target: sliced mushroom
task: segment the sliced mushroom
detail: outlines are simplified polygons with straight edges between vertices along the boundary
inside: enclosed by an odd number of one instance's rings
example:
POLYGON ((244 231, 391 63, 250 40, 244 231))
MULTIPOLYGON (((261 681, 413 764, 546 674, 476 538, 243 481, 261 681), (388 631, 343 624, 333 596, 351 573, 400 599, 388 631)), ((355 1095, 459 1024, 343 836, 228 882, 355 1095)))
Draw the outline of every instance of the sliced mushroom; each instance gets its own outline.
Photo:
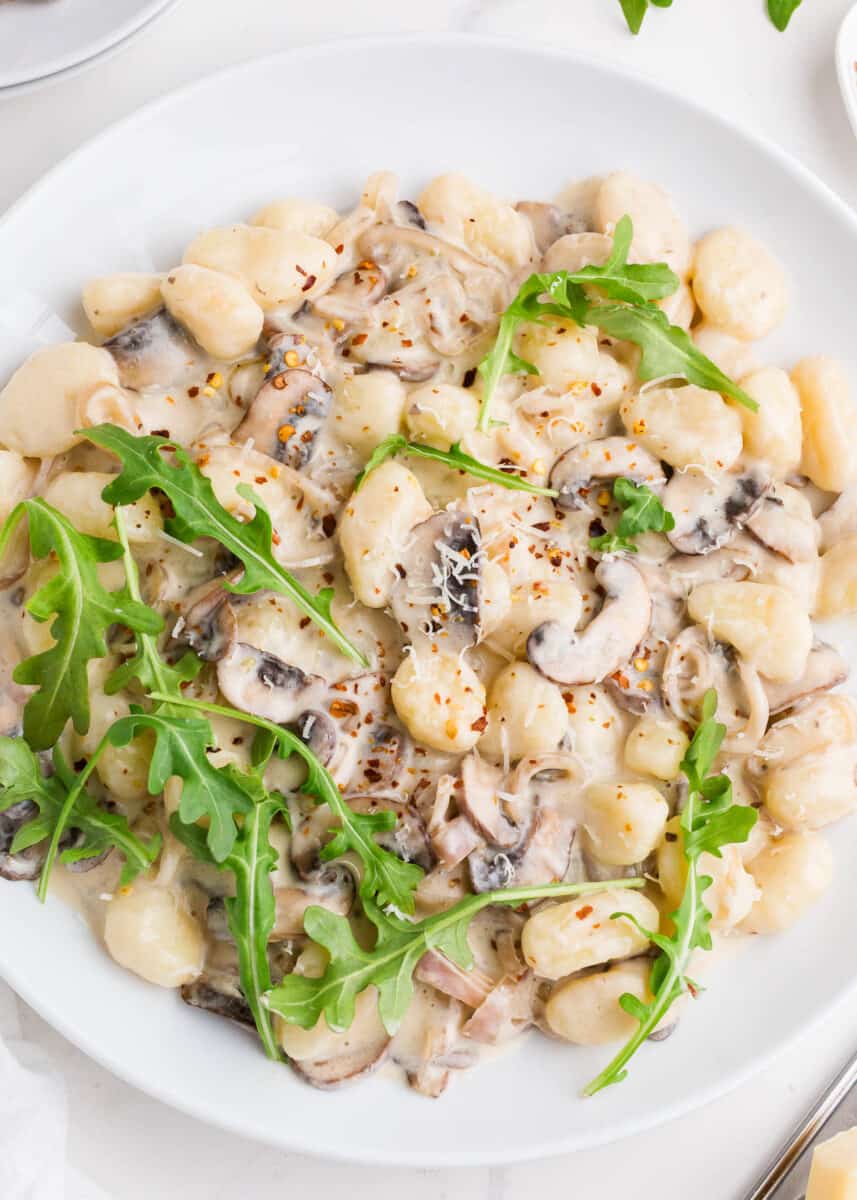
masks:
POLYGON ((746 528, 768 549, 793 563, 814 561, 818 553, 819 530, 809 505, 799 493, 790 488, 774 487, 763 499, 761 504, 746 522, 746 528))
POLYGON ((234 993, 221 989, 223 985, 215 986, 205 974, 191 983, 184 985, 180 988, 182 1000, 190 1006, 205 1010, 251 1028, 256 1027, 250 1008, 236 984, 234 993))
POLYGON ((641 715, 660 704, 662 672, 667 646, 651 638, 636 648, 633 657, 604 681, 606 689, 621 708, 635 715, 641 715))
POLYGON ((621 477, 646 486, 656 493, 662 489, 666 481, 660 462, 640 446, 626 437, 608 437, 582 443, 566 451, 555 463, 550 474, 550 486, 560 492, 554 503, 567 510, 585 509, 600 511, 591 496, 593 490, 608 481, 621 477))
POLYGON ((218 685, 225 698, 235 707, 247 713, 283 724, 293 721, 309 708, 317 706, 327 689, 325 681, 318 676, 311 675, 271 654, 243 642, 236 642, 227 654, 217 662, 218 685))
POLYGON ((440 358, 424 335, 424 313, 411 313, 403 307, 402 293, 383 298, 372 310, 370 321, 360 332, 353 335, 345 355, 370 367, 386 368, 392 370, 405 382, 423 382, 434 377, 440 366, 440 358))
POLYGON ((198 376, 204 371, 207 360, 200 348, 190 337, 183 327, 164 309, 160 310, 129 326, 104 343, 104 348, 110 352, 118 365, 121 385, 137 390, 150 386, 167 387, 175 386, 198 376))
POLYGON ((535 806, 531 819, 514 847, 485 846, 468 855, 468 864, 473 890, 478 893, 513 886, 534 886, 559 881, 564 877, 569 867, 572 845, 576 830, 576 822, 568 815, 559 813, 556 809, 541 805, 535 806))
POLYGON ((324 766, 328 766, 334 758, 337 746, 337 733, 335 724, 323 711, 312 709, 301 714, 295 724, 295 732, 324 766))
POLYGON ((303 935, 305 912, 311 906, 320 906, 338 915, 347 916, 353 906, 354 894, 354 881, 349 871, 328 869, 317 873, 309 887, 282 887, 274 889, 275 907, 275 923, 268 941, 277 941, 303 935))
POLYGON ((779 714, 800 700, 831 689, 844 681, 848 676, 848 667, 838 651, 824 642, 816 641, 809 653, 805 671, 797 680, 786 683, 778 683, 766 679, 763 684, 772 716, 779 714))
POLYGON ((602 609, 580 633, 558 621, 550 621, 536 627, 527 639, 527 653, 530 663, 549 679, 568 685, 597 682, 612 674, 630 659, 648 631, 652 607, 650 595, 639 570, 621 558, 608 558, 599 563, 594 576, 606 593, 602 609))
POLYGON ((442 644, 451 652, 473 645, 477 641, 480 621, 481 543, 480 527, 475 517, 452 510, 439 512, 413 528, 396 569, 398 576, 391 593, 392 612, 410 641, 415 643, 421 636, 442 644))
POLYGON ((44 842, 32 846, 15 854, 11 854, 11 847, 18 830, 38 815, 38 808, 32 801, 22 800, 12 805, 0 813, 0 877, 12 881, 38 879, 45 858, 46 848, 44 842))
POLYGON ((435 860, 429 844, 426 828, 420 816, 413 807, 390 800, 379 800, 370 796, 348 794, 346 800, 352 810, 359 813, 369 814, 392 810, 396 817, 396 825, 391 831, 374 835, 379 845, 405 862, 413 862, 427 870, 433 866, 435 860))
POLYGON ((299 1076, 314 1086, 326 1090, 359 1080, 379 1067, 386 1057, 391 1040, 378 1018, 376 1001, 361 1006, 358 1000, 357 1012, 349 1029, 339 1033, 331 1033, 323 1016, 320 1020, 320 1026, 304 1035, 290 1054, 290 1064, 299 1076), (314 1041, 319 1051, 326 1052, 324 1058, 303 1057, 303 1050, 311 1048, 314 1041), (294 1057, 298 1051, 301 1057, 294 1057))
POLYGON ((438 352, 447 357, 456 357, 464 353, 482 334, 483 326, 472 318, 467 294, 462 284, 451 271, 439 272, 421 291, 425 317, 427 321, 427 339, 438 352))
POLYGON ((424 982, 418 982, 406 1015, 391 1047, 392 1058, 406 1071, 409 1084, 422 1095, 436 1099, 445 1089, 449 1081, 450 1070, 471 1066, 475 1061, 475 1055, 471 1049, 459 1046, 464 1018, 464 1011, 459 1001, 441 993, 424 982))
POLYGON ((178 618, 171 635, 173 641, 189 646, 205 662, 218 662, 233 648, 237 633, 237 623, 233 602, 236 598, 224 588, 224 576, 206 582, 191 590, 176 607, 178 618))
POLYGON ((522 1033, 533 1024, 537 987, 537 981, 531 971, 527 971, 519 977, 504 979, 494 987, 465 1024, 462 1031, 465 1036, 478 1043, 490 1045, 501 1044, 522 1033))
POLYGON ((710 640, 703 626, 697 625, 686 628, 670 646, 664 662, 662 687, 666 705, 678 720, 698 724, 703 697, 709 689, 716 689, 718 702, 717 717, 726 727, 727 732, 723 742, 724 751, 737 754, 750 754, 764 735, 769 720, 769 706, 765 689, 756 669, 726 644, 710 640))
POLYGON ((530 224, 539 254, 543 255, 556 240, 567 233, 580 231, 571 227, 575 224, 573 219, 555 204, 529 201, 520 201, 515 206, 515 210, 527 218, 530 224))
POLYGON ((470 1007, 476 1008, 487 998, 496 981, 477 967, 465 970, 437 951, 429 949, 420 960, 415 971, 415 978, 431 986, 444 994, 460 1001, 470 1007))
POLYGON ((319 376, 298 366, 267 376, 247 414, 232 436, 239 442, 253 441, 254 448, 295 470, 303 468, 312 458, 319 432, 325 423, 332 404, 333 392, 319 376))
POLYGON ((354 268, 339 275, 330 288, 314 302, 313 307, 316 313, 329 320, 339 320, 349 324, 364 320, 368 309, 378 302, 387 290, 387 278, 382 268, 370 259, 365 259, 354 268))
POLYGON ((845 538, 857 532, 857 485, 852 485, 844 490, 830 507, 817 518, 821 532, 821 549, 825 551, 845 538))
POLYGON ((458 804, 462 812, 483 837, 497 847, 512 847, 520 844, 521 832, 515 821, 506 815, 504 802, 498 794, 502 789, 502 771, 472 752, 461 763, 462 786, 457 795, 458 804))
POLYGON ((706 555, 726 544, 742 526, 748 522, 760 507, 764 496, 771 484, 757 471, 752 469, 739 473, 719 475, 715 478, 692 468, 673 475, 663 492, 662 501, 665 507, 674 517, 676 527, 667 533, 668 540, 681 554, 706 555))

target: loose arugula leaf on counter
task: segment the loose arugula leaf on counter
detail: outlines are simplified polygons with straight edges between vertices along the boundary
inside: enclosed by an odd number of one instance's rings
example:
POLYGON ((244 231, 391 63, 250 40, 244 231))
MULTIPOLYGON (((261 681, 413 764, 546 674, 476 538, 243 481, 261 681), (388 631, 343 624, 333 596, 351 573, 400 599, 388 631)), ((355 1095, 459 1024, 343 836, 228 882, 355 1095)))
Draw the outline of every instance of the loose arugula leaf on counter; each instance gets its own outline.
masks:
POLYGON ((152 795, 161 795, 170 777, 178 777, 183 783, 177 812, 181 822, 190 826, 203 817, 209 821, 206 838, 212 856, 217 863, 223 863, 232 850, 237 834, 235 815, 251 813, 256 799, 252 778, 234 768, 217 768, 210 761, 207 751, 216 745, 210 723, 205 719, 180 715, 171 708, 179 702, 166 694, 165 706, 149 713, 133 708, 131 714, 116 721, 106 735, 113 746, 122 748, 144 731, 151 731, 156 737, 149 770, 148 789, 152 795))
POLYGON ((39 689, 28 699, 24 711, 24 735, 30 746, 37 750, 53 747, 70 718, 78 733, 87 733, 90 721, 88 663, 107 654, 106 632, 116 622, 136 632, 156 633, 163 627, 160 617, 124 590, 109 593, 99 580, 98 565, 120 559, 123 550, 119 544, 78 532, 62 514, 38 497, 21 502, 13 510, 0 533, 0 560, 19 522, 26 516, 32 556, 43 560, 54 553, 58 563, 58 572, 31 597, 25 608, 36 621, 45 622, 54 617, 50 632, 56 643, 47 650, 22 661, 13 672, 15 682, 39 689))
POLYGON ((81 431, 81 435, 117 456, 122 464, 122 472, 104 489, 103 500, 114 506, 131 503, 152 488, 161 489, 171 501, 175 515, 164 524, 168 533, 186 544, 204 536, 212 538, 232 552, 245 567, 239 581, 225 586, 237 594, 248 595, 263 590, 274 591, 287 597, 329 637, 342 653, 362 666, 368 666, 366 658, 348 639, 335 623, 331 614, 332 589, 328 588, 313 596, 274 556, 272 550, 272 528, 270 516, 259 498, 246 485, 239 485, 238 492, 255 507, 252 521, 242 522, 219 503, 210 481, 197 467, 183 448, 168 439, 145 435, 135 436, 115 425, 103 424, 81 431), (172 462, 165 457, 164 450, 172 454, 172 462))
POLYGON ((620 1082, 627 1076, 627 1064, 642 1044, 657 1028, 674 1002, 692 986, 686 974, 693 949, 711 950, 710 913, 703 902, 703 894, 712 882, 711 876, 699 874, 698 861, 701 854, 707 852, 719 857, 723 846, 746 841, 757 819, 756 810, 748 806, 733 804, 731 782, 726 775, 708 776, 727 730, 716 721, 717 697, 715 690, 709 690, 704 697, 701 720, 680 767, 688 782, 688 797, 680 816, 682 847, 687 866, 686 882, 679 908, 670 916, 675 929, 670 936, 643 929, 633 917, 626 913, 613 914, 633 921, 661 952, 652 965, 648 984, 653 999, 646 1003, 627 993, 620 998, 621 1007, 639 1022, 638 1028, 623 1048, 600 1074, 587 1085, 583 1094, 590 1097, 609 1085, 620 1082))
POLYGON ((265 1051, 269 1058, 277 1061, 282 1057, 272 1028, 270 1014, 261 999, 271 988, 267 943, 275 923, 275 900, 270 876, 277 863, 277 853, 270 841, 270 825, 277 814, 286 815, 281 799, 267 794, 258 774, 253 774, 260 788, 260 796, 243 819, 239 833, 225 859, 217 861, 210 852, 204 830, 198 826, 183 824, 176 812, 171 815, 170 824, 174 836, 192 851, 196 858, 232 872, 235 879, 235 896, 224 899, 228 926, 237 948, 241 989, 250 1008, 265 1051))
MULTIPOLYGON (((132 833, 124 816, 101 807, 85 789, 86 778, 73 772, 57 750, 54 754, 55 774, 43 775, 38 759, 23 738, 0 737, 0 813, 21 801, 31 801, 39 812, 18 830, 10 847, 10 853, 15 854, 52 837, 60 824, 60 815, 68 805, 69 796, 73 796, 74 815, 69 824, 84 836, 81 845, 60 851, 61 861, 74 861, 99 855, 109 848, 115 848, 125 860, 119 885, 127 885, 140 873, 147 870, 157 858, 161 842, 160 835, 155 835, 147 843, 132 833)), ((43 871, 44 889, 39 889, 43 900, 50 871, 43 871)))
POLYGON ((483 432, 491 428, 490 405, 499 381, 506 372, 523 371, 538 376, 538 369, 517 356, 511 346, 520 323, 547 323, 547 317, 561 317, 581 326, 593 326, 612 337, 637 344, 642 352, 638 373, 642 381, 665 377, 684 378, 688 383, 720 392, 755 411, 759 405, 696 347, 684 329, 671 325, 665 313, 651 302, 674 293, 680 282, 667 264, 627 264, 627 257, 633 236, 632 219, 626 215, 617 223, 610 258, 602 267, 588 266, 572 274, 565 271, 530 275, 501 318, 495 344, 479 365, 483 383, 478 429, 483 432), (592 302, 587 296, 585 286, 596 288, 615 303, 592 302))
POLYGON ((592 305, 587 311, 585 323, 593 325, 609 336, 634 343, 641 349, 642 355, 638 368, 638 377, 644 381, 662 378, 683 378, 689 383, 728 396, 752 411, 758 410, 758 404, 697 348, 687 332, 679 326, 671 325, 665 313, 654 305, 592 305))
MULTIPOLYGON (((346 803, 334 779, 312 752, 294 733, 274 723, 229 707, 181 698, 176 705, 187 709, 242 721, 264 731, 275 740, 281 758, 297 754, 307 766, 307 777, 300 791, 327 805, 341 826, 332 830, 334 837, 321 853, 325 861, 351 851, 359 857, 364 869, 359 891, 362 898, 377 899, 382 905, 391 905, 408 914, 414 911, 414 891, 425 873, 418 865, 403 861, 375 841, 375 833, 392 831, 397 821, 392 811, 369 814, 354 813, 346 803)), ((153 693, 151 699, 160 700, 164 698, 153 693)))
POLYGON ((802 0, 767 0, 767 6, 770 19, 779 31, 785 31, 793 14, 801 4, 802 0))
POLYGON ((357 996, 371 985, 378 990, 379 1015, 388 1033, 395 1033, 413 997, 413 972, 426 950, 436 950, 466 970, 474 964, 467 936, 468 926, 475 915, 488 905, 517 905, 536 900, 576 896, 611 888, 639 888, 645 882, 641 879, 624 879, 607 883, 555 884, 498 890, 464 898, 446 910, 414 923, 381 909, 367 897, 363 899, 364 912, 378 931, 374 946, 366 951, 356 942, 348 919, 319 906, 309 906, 303 919, 307 935, 330 953, 330 962, 320 979, 290 974, 267 997, 268 1007, 289 1022, 311 1029, 323 1013, 332 1029, 347 1029, 353 1021, 357 996))
POLYGON ((444 451, 428 445, 410 441, 402 435, 394 434, 384 439, 375 449, 364 467, 355 480, 354 491, 359 491, 369 474, 389 458, 401 453, 440 462, 450 467, 506 488, 554 498, 559 493, 554 489, 538 486, 525 480, 520 476, 483 463, 462 451, 458 442, 451 445, 449 451, 444 451))
POLYGON ((667 532, 675 527, 674 517, 662 504, 658 497, 646 485, 638 485, 628 479, 620 477, 615 480, 613 487, 613 497, 624 510, 614 532, 590 538, 590 549, 606 554, 622 551, 637 553, 637 545, 630 539, 644 532, 667 532))

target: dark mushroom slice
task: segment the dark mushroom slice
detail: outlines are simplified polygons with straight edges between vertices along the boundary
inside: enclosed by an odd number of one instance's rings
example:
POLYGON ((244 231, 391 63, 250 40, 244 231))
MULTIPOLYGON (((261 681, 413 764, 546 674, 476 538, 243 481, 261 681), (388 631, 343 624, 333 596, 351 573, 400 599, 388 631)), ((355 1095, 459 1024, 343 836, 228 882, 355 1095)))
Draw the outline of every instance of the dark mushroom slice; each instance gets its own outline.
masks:
POLYGON ((332 404, 332 391, 320 377, 307 370, 297 367, 285 370, 266 379, 256 396, 247 415, 235 431, 233 437, 238 442, 252 441, 255 449, 295 470, 299 470, 310 462, 314 452, 318 435, 326 421, 332 404))
POLYGON ((150 386, 171 387, 199 377, 204 371, 208 361, 201 349, 182 326, 163 308, 127 327, 103 344, 103 348, 110 352, 118 366, 120 381, 123 386, 137 390, 150 386))
POLYGON ((545 204, 539 200, 520 200, 515 206, 515 211, 526 217, 530 224, 539 253, 543 254, 557 239, 562 238, 568 233, 586 233, 587 225, 581 218, 563 210, 556 204, 545 204))
POLYGON ((754 469, 713 477, 692 468, 682 472, 675 472, 660 497, 664 506, 674 517, 675 527, 666 534, 670 542, 681 554, 706 555, 725 545, 756 514, 771 483, 754 469))
POLYGON ((456 650, 473 645, 478 639, 481 610, 480 588, 481 576, 481 532, 475 517, 452 510, 438 512, 412 530, 406 547, 396 568, 398 576, 391 593, 391 609, 405 634, 412 643, 422 636, 456 650))
POLYGON ((313 303, 314 312, 327 319, 338 320, 351 324, 365 320, 368 310, 380 300, 387 290, 388 282, 385 272, 379 265, 370 259, 364 259, 354 268, 339 275, 328 290, 313 303))
POLYGON ((252 715, 263 717, 279 724, 286 724, 295 720, 310 707, 314 707, 327 689, 327 684, 319 676, 311 675, 271 654, 246 643, 236 641, 229 652, 217 662, 217 679, 220 690, 232 706, 252 715))
POLYGON ((461 763, 461 789, 455 793, 460 810, 483 837, 496 847, 513 847, 520 843, 521 831, 517 822, 524 817, 528 819, 529 813, 507 814, 505 801, 499 796, 503 781, 501 771, 472 752, 461 763))
POLYGON ((359 1010, 350 1028, 339 1035, 340 1052, 323 1059, 300 1059, 290 1058, 290 1064, 297 1074, 307 1082, 318 1088, 326 1090, 357 1081, 378 1068, 387 1056, 392 1038, 381 1025, 373 1008, 372 1012, 359 1010))
POLYGON ((171 634, 172 641, 189 647, 205 662, 216 662, 225 657, 233 647, 237 634, 237 621, 233 603, 235 596, 224 588, 225 577, 219 576, 200 585, 189 592, 176 607, 178 618, 171 634))
POLYGON ((607 482, 621 477, 659 492, 667 481, 659 461, 631 439, 616 436, 593 440, 573 447, 561 455, 551 470, 549 484, 560 493, 554 502, 560 507, 569 510, 588 509, 592 511, 600 511, 593 494, 607 482))
POLYGON ((638 716, 660 706, 661 698, 661 687, 660 682, 667 647, 652 638, 637 647, 631 659, 603 681, 606 689, 619 706, 629 713, 638 716))
POLYGON ((568 685, 597 682, 611 675, 629 660, 648 632, 652 608, 650 595, 642 576, 632 564, 620 558, 608 558, 599 563, 594 574, 606 595, 600 611, 580 633, 558 621, 545 622, 532 631, 527 640, 527 653, 530 663, 550 680, 568 685))
POLYGON ((182 1000, 192 1007, 199 1008, 252 1029, 256 1027, 250 1007, 241 992, 236 978, 233 990, 228 990, 222 979, 218 976, 216 980, 203 975, 191 983, 182 985, 180 991, 182 1000))
POLYGON ((431 849, 425 824, 414 806, 383 798, 375 798, 370 795, 347 794, 345 798, 352 811, 362 814, 373 814, 387 811, 396 814, 396 825, 391 831, 375 834, 375 842, 403 861, 415 863, 425 870, 429 870, 435 865, 435 857, 431 849))
POLYGON ((761 504, 745 522, 747 530, 767 549, 793 563, 814 561, 817 557, 819 534, 817 523, 809 513, 805 515, 789 509, 784 498, 785 493, 781 493, 775 485, 763 499, 761 504))
POLYGON ((334 757, 337 746, 337 732, 333 721, 322 710, 312 709, 301 714, 295 723, 294 730, 297 734, 324 766, 328 766, 334 757))
POLYGON ((395 1062, 405 1070, 410 1086, 422 1095, 436 1099, 448 1085, 451 1070, 461 1069, 474 1065, 476 1056, 473 1050, 461 1044, 461 1032, 464 1020, 464 1010, 459 1000, 440 992, 425 982, 417 982, 409 1008, 391 1046, 391 1054, 395 1062))
POLYGON ((487 845, 471 853, 467 859, 473 890, 477 893, 514 886, 534 886, 562 880, 569 868, 572 846, 576 831, 576 822, 568 815, 545 805, 539 805, 535 809, 516 846, 510 848, 487 845))
POLYGON ((46 848, 44 841, 12 855, 11 847, 18 830, 38 815, 38 808, 32 801, 23 800, 13 804, 0 814, 0 877, 12 881, 38 879, 45 858, 46 848))
POLYGON ((829 690, 846 680, 849 672, 847 665, 837 650, 824 642, 816 641, 810 651, 804 673, 795 681, 780 683, 765 679, 763 685, 769 704, 771 716, 779 714, 802 699, 829 690))
POLYGON ((272 328, 266 331, 267 339, 267 347, 264 382, 268 382, 288 370, 298 366, 314 372, 318 366, 318 354, 313 344, 303 333, 283 332, 272 328))

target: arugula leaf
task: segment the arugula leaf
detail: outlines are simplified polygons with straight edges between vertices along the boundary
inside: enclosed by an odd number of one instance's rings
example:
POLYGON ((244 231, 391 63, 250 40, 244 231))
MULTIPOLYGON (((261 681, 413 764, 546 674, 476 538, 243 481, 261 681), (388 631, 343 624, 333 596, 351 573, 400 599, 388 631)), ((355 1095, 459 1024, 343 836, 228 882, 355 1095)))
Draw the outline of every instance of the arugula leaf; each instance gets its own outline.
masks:
POLYGON ((785 31, 793 14, 801 4, 802 0, 767 0, 767 7, 770 18, 777 29, 781 32, 785 31))
POLYGON ((698 349, 684 329, 670 324, 665 313, 653 305, 593 305, 588 308, 584 323, 595 326, 609 336, 634 343, 641 348, 642 355, 638 368, 638 377, 644 381, 665 377, 681 377, 691 384, 726 395, 753 411, 758 410, 758 404, 698 349))
MULTIPOLYGON (((69 862, 96 856, 113 847, 124 857, 120 886, 126 885, 153 864, 160 850, 161 838, 156 834, 147 843, 132 833, 124 816, 101 807, 80 782, 82 776, 76 776, 56 749, 54 753, 55 775, 43 776, 37 757, 23 738, 0 737, 0 813, 21 801, 30 800, 37 806, 39 813, 17 831, 10 848, 11 853, 17 853, 50 837, 59 826, 59 818, 72 792, 76 789, 73 818, 69 824, 82 833, 84 840, 80 846, 61 851, 61 861, 69 862)), ((43 872, 46 887, 48 876, 43 872)), ((41 899, 46 897, 40 888, 41 899)))
POLYGON ((124 590, 108 593, 99 580, 97 566, 122 557, 120 544, 79 533, 62 514, 38 497, 21 502, 13 510, 0 533, 0 560, 18 523, 27 515, 31 550, 34 558, 43 559, 55 553, 60 570, 29 599, 26 608, 36 621, 45 622, 54 617, 50 630, 56 645, 17 664, 12 677, 19 684, 36 686, 38 690, 28 699, 24 711, 24 737, 36 751, 54 746, 69 719, 79 734, 87 732, 90 721, 88 663, 107 654, 106 631, 116 622, 136 632, 157 633, 163 625, 160 617, 124 590))
POLYGON ((648 9, 648 0, 619 0, 625 18, 631 32, 635 35, 639 33, 643 20, 648 9))
POLYGON ((359 491, 368 475, 387 459, 401 453, 440 462, 452 468, 463 471, 475 477, 483 479, 508 489, 551 497, 559 495, 556 490, 531 484, 516 474, 512 474, 483 463, 461 450, 460 442, 453 443, 447 452, 428 445, 410 441, 402 435, 394 434, 384 439, 375 449, 364 467, 355 480, 354 491, 359 491))
MULTIPOLYGON (((300 790, 328 807, 340 823, 340 828, 333 830, 334 836, 322 852, 322 857, 328 860, 351 851, 359 857, 364 867, 359 893, 363 899, 377 898, 381 904, 394 906, 401 911, 409 913, 414 911, 414 891, 423 876, 423 870, 416 864, 404 862, 374 840, 375 833, 388 831, 395 827, 396 819, 394 812, 356 814, 349 808, 333 778, 308 747, 292 732, 274 723, 230 707, 182 698, 174 702, 179 707, 223 716, 250 724, 265 732, 275 740, 281 757, 286 758, 295 752, 307 766, 307 777, 300 790)), ((154 694, 151 699, 160 700, 165 698, 154 694)))
POLYGON ((311 1029, 323 1013, 331 1029, 348 1029, 353 1021, 357 996, 371 985, 377 988, 380 1017, 388 1033, 395 1034, 413 996, 413 972, 425 952, 433 948, 466 970, 473 966, 473 958, 467 937, 468 926, 475 915, 489 905, 519 905, 529 901, 580 895, 610 887, 638 888, 644 885, 642 879, 625 879, 608 883, 556 884, 491 891, 462 899, 448 909, 417 922, 408 921, 394 913, 386 913, 365 896, 362 907, 378 933, 373 947, 366 951, 356 942, 348 919, 318 906, 309 906, 304 917, 304 928, 309 937, 328 951, 331 960, 320 979, 290 974, 267 997, 268 1007, 289 1022, 311 1029))
POLYGON ((613 498, 624 508, 615 532, 590 538, 590 548, 608 555, 620 551, 637 552, 637 547, 630 539, 638 534, 649 531, 664 532, 671 530, 675 527, 674 517, 662 504, 658 497, 645 485, 638 485, 628 479, 621 477, 615 480, 613 487, 613 498))
POLYGON ((678 289, 680 280, 666 263, 628 264, 627 259, 633 237, 633 226, 630 216, 624 215, 616 225, 613 236, 613 248, 607 261, 603 266, 589 265, 570 275, 570 280, 576 284, 587 284, 595 286, 611 299, 637 304, 643 304, 670 296, 678 289))
POLYGON ((522 370, 538 376, 538 368, 515 356, 511 346, 520 323, 546 323, 550 316, 571 320, 580 327, 591 325, 614 337, 634 343, 643 351, 638 371, 641 381, 664 377, 680 377, 699 386, 721 392, 755 411, 759 405, 695 346, 686 331, 670 324, 664 312, 650 302, 672 294, 680 281, 666 264, 627 264, 627 258, 633 235, 633 223, 627 214, 616 224, 611 255, 603 267, 588 266, 572 274, 565 271, 530 275, 500 319, 497 337, 492 348, 479 365, 483 386, 478 427, 483 433, 490 428, 490 405, 498 383, 506 372, 522 370), (615 303, 589 302, 585 286, 595 287, 615 303))
MULTIPOLYGON (((171 666, 161 657, 156 638, 147 632, 139 631, 136 635, 136 653, 112 673, 105 685, 105 691, 109 696, 123 690, 136 678, 146 692, 155 691, 180 695, 181 685, 195 678, 202 666, 202 662, 189 650, 175 666, 171 666)), ((127 591, 134 601, 142 603, 137 565, 130 548, 124 518, 120 507, 114 510, 114 523, 121 548, 127 591)))
POLYGON ((241 989, 250 1008, 266 1054, 275 1061, 282 1057, 271 1025, 270 1015, 261 998, 271 989, 270 967, 267 952, 267 943, 275 922, 275 900, 270 876, 277 863, 277 854, 270 841, 270 828, 275 815, 285 814, 281 799, 268 795, 258 774, 247 777, 250 790, 255 780, 262 792, 244 818, 239 832, 226 858, 219 862, 211 855, 203 829, 196 825, 184 825, 177 812, 171 815, 170 827, 175 837, 191 850, 195 857, 232 872, 235 878, 236 894, 224 900, 228 926, 237 947, 241 989))
POLYGON ((254 505, 255 512, 251 521, 244 523, 220 505, 210 481, 197 467, 184 449, 168 439, 151 436, 135 436, 115 425, 103 424, 79 432, 89 440, 116 455, 122 463, 122 472, 103 490, 104 501, 115 506, 131 503, 152 488, 160 489, 170 498, 175 515, 166 522, 166 532, 187 544, 202 536, 212 538, 231 551, 243 563, 244 571, 239 581, 225 586, 237 594, 248 595, 265 589, 285 595, 328 636, 343 654, 363 666, 368 666, 366 658, 347 638, 330 615, 334 589, 324 589, 314 596, 285 568, 277 561, 272 552, 272 528, 270 516, 259 498, 246 485, 239 485, 237 492, 254 505), (174 461, 170 462, 164 457, 163 450, 172 452, 174 461))
MULTIPOLYGON (((204 817, 208 820, 207 843, 214 861, 222 864, 232 850, 237 835, 235 815, 250 813, 255 802, 249 791, 248 777, 233 767, 219 769, 212 764, 206 752, 216 744, 210 723, 204 719, 181 716, 165 709, 157 709, 149 714, 133 706, 131 713, 113 723, 106 735, 113 747, 124 747, 146 729, 155 734, 155 745, 149 769, 148 790, 153 795, 161 794, 170 778, 175 776, 183 780, 178 815, 181 822, 189 826, 204 817)), ((179 703, 171 697, 166 696, 166 703, 179 703)))
POLYGON ((652 999, 647 1004, 627 992, 619 1000, 623 1009, 638 1020, 639 1026, 627 1043, 608 1065, 584 1090, 584 1095, 591 1096, 609 1085, 620 1082, 627 1076, 627 1063, 660 1023, 672 1005, 689 987, 686 971, 693 949, 711 950, 710 913, 704 905, 703 894, 712 882, 711 877, 698 873, 698 856, 706 852, 719 857, 722 846, 746 841, 757 819, 756 810, 748 806, 733 804, 731 781, 725 776, 708 777, 726 731, 724 726, 716 721, 717 695, 712 688, 704 697, 701 720, 681 765, 689 786, 687 801, 680 817, 683 853, 687 864, 687 877, 679 908, 671 916, 675 931, 668 936, 643 929, 629 913, 615 913, 612 918, 627 917, 661 950, 651 969, 649 983, 652 999))

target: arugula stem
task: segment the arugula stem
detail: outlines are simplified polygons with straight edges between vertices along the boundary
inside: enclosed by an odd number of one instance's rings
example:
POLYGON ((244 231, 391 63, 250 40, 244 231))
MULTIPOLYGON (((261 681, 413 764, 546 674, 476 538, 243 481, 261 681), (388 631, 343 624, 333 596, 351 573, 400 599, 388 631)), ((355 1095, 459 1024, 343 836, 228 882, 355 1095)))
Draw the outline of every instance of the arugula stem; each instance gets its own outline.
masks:
MULTIPOLYGON (((386 451, 391 456, 397 453, 437 461, 451 468, 485 480, 507 489, 552 498, 560 495, 556 489, 532 484, 520 476, 483 463, 460 450, 460 443, 454 443, 448 452, 426 444, 410 441, 399 435, 393 435, 387 442, 378 447, 379 451, 386 451)), ((355 492, 359 489, 367 475, 379 462, 370 460, 355 483, 355 492)))
POLYGON ((10 513, 0 530, 0 562, 2 562, 14 532, 26 512, 26 507, 24 502, 19 502, 10 513))
POLYGON ((512 346, 515 333, 520 320, 517 316, 506 313, 500 319, 497 337, 488 362, 488 366, 484 375, 481 400, 477 424, 478 431, 486 434, 490 429, 490 408, 493 395, 500 380, 506 372, 508 359, 512 346))
POLYGON ((82 793, 100 758, 109 743, 109 730, 104 735, 90 758, 78 776, 75 783, 69 790, 61 808, 51 836, 46 857, 40 874, 37 892, 38 897, 42 903, 46 901, 50 877, 57 854, 60 841, 71 816, 76 803, 82 793))

